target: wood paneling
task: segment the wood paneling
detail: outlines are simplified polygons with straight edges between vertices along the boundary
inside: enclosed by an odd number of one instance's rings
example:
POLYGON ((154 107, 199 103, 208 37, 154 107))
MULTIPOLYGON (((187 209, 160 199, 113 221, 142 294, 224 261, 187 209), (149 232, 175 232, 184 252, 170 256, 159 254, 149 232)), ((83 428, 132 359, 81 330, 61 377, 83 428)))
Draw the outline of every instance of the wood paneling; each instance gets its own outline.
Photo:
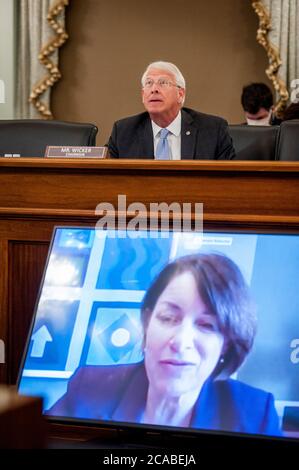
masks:
POLYGON ((0 239, 0 331, 1 349, 1 353, 3 353, 3 346, 4 348, 4 357, 1 357, 0 364, 0 383, 5 382, 7 377, 7 367, 8 327, 8 243, 7 239, 0 239))
POLYGON ((9 340, 7 354, 7 363, 9 364, 8 377, 9 383, 15 383, 19 369, 28 333, 33 315, 35 303, 45 264, 48 250, 48 243, 33 242, 31 243, 21 241, 19 242, 9 242, 9 286, 8 293, 9 305, 8 336, 9 340))
POLYGON ((127 205, 135 201, 143 202, 149 210, 151 202, 203 202, 205 215, 264 215, 295 216, 299 215, 299 185, 298 181, 299 169, 297 162, 286 162, 282 163, 246 162, 168 162, 123 160, 90 161, 70 161, 35 159, 18 159, 18 162, 1 161, 0 183, 1 205, 4 211, 9 208, 13 210, 26 209, 29 218, 31 209, 46 209, 49 217, 63 214, 66 209, 69 216, 92 216, 98 203, 103 202, 112 203, 116 208, 119 194, 125 194, 127 198, 127 205))

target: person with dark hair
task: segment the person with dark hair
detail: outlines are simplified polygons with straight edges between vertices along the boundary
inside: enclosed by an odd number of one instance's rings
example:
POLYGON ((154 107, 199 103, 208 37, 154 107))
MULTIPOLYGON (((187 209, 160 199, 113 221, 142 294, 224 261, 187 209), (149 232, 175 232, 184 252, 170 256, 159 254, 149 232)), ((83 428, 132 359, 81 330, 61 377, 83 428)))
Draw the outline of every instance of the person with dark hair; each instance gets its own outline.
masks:
POLYGON ((280 121, 274 116, 273 111, 273 96, 272 92, 268 86, 264 83, 252 83, 243 87, 241 98, 241 103, 245 114, 247 125, 268 125, 279 124, 280 121))
POLYGON ((272 394, 245 384, 230 377, 242 364, 252 347, 256 331, 256 314, 247 286, 238 266, 229 258, 221 254, 206 254, 202 253, 179 258, 168 264, 159 274, 147 291, 142 302, 141 315, 143 330, 144 361, 137 364, 110 366, 89 366, 79 368, 69 381, 67 393, 48 411, 48 415, 96 419, 179 427, 184 427, 274 435, 280 435, 279 423, 272 394))
POLYGON ((227 122, 220 117, 198 112, 184 106, 186 91, 186 85, 185 80, 181 72, 175 64, 163 61, 157 61, 148 65, 141 79, 141 94, 145 112, 119 120, 115 122, 107 145, 110 158, 132 158, 166 160, 195 159, 208 159, 212 160, 225 159, 232 160, 235 156, 232 140, 229 134, 227 122))

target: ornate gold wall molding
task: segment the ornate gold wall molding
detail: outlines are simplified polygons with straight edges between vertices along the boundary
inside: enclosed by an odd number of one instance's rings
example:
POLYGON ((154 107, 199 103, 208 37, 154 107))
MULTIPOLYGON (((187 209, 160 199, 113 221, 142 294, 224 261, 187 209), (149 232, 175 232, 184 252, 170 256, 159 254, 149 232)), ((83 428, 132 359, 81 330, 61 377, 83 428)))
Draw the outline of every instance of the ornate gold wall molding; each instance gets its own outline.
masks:
POLYGON ((42 48, 38 57, 41 64, 47 69, 48 73, 45 77, 41 79, 39 83, 35 85, 30 95, 29 101, 34 105, 43 118, 48 119, 53 119, 53 116, 49 106, 40 100, 42 96, 48 89, 51 93, 51 87, 62 77, 57 65, 50 59, 51 55, 63 45, 68 38, 68 35, 62 25, 58 22, 57 17, 65 8, 69 4, 69 0, 57 0, 55 4, 49 10, 47 17, 47 21, 56 34, 56 36, 44 46, 42 48))
POLYGON ((278 72, 282 62, 280 55, 279 49, 269 41, 268 34, 271 29, 271 21, 269 13, 266 9, 261 0, 251 0, 253 9, 259 18, 259 26, 256 37, 258 42, 266 50, 269 61, 269 66, 265 71, 269 79, 272 81, 274 89, 278 92, 280 98, 275 105, 275 109, 274 110, 277 116, 281 115, 287 104, 289 94, 285 82, 278 77, 278 72))

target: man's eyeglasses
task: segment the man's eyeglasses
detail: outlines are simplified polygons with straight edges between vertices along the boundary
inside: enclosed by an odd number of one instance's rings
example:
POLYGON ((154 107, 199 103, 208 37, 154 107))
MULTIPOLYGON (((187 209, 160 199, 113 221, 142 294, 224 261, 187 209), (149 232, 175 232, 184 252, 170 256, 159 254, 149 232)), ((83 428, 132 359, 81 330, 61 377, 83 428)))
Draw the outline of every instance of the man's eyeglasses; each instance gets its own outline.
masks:
POLYGON ((148 89, 150 88, 156 83, 159 87, 164 88, 175 86, 179 88, 181 87, 170 80, 166 78, 160 78, 156 80, 149 78, 147 78, 144 83, 143 87, 148 89))

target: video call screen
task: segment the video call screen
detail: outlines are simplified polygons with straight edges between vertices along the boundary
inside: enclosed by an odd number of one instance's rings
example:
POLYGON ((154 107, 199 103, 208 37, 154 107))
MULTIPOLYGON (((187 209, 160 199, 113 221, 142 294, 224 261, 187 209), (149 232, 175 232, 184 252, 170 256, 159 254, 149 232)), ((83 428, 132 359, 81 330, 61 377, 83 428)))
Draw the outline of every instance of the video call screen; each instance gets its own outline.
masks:
MULTIPOLYGON (((148 232, 103 231, 92 228, 55 228, 30 334, 19 378, 19 392, 23 394, 43 396, 44 414, 63 420, 68 419, 137 424, 148 424, 144 416, 147 397, 147 371, 140 308, 145 294, 162 269, 171 262, 182 257, 200 253, 224 255, 237 265, 247 284, 256 309, 257 327, 252 348, 242 364, 228 379, 227 389, 213 384, 207 402, 200 394, 196 403, 198 418, 181 425, 188 428, 275 435, 299 439, 299 235, 251 234, 240 233, 148 232), (220 413, 221 390, 231 393, 231 409, 226 407, 226 423, 232 423, 231 427, 212 417, 215 404, 215 414, 220 413), (242 408, 242 394, 249 397, 251 408, 247 414, 242 408), (261 422, 268 422, 258 427, 249 421, 255 414, 262 415, 261 422), (71 405, 57 406, 69 393, 71 405), (142 386, 132 384, 139 373, 142 377, 142 386), (279 433, 275 432, 275 413, 278 419, 279 433), (205 410, 203 403, 208 403, 212 410, 205 410), (273 400, 273 411, 270 412, 270 396, 273 400), (138 405, 138 411, 130 413, 138 405), (254 400, 256 392, 259 398, 254 400)), ((177 362, 165 365, 170 380, 184 380, 192 366, 176 358, 177 362)), ((164 328, 175 321, 167 317, 164 328)), ((188 285, 183 293, 188 299, 188 285)), ((160 337, 157 333, 155 346, 160 337)))

